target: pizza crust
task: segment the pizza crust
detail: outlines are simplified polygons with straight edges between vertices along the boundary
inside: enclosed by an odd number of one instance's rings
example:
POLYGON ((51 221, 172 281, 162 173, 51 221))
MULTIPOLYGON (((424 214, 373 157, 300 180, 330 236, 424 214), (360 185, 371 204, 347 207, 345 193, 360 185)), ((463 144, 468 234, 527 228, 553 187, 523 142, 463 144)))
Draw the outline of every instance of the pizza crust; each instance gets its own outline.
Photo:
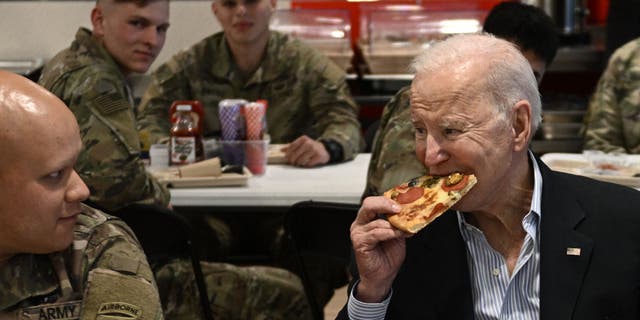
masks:
POLYGON ((452 173, 451 175, 439 177, 431 176, 422 176, 411 180, 393 188, 384 193, 384 196, 398 202, 401 206, 401 212, 388 216, 388 221, 397 228, 406 232, 415 234, 449 209, 457 202, 478 182, 474 175, 464 175, 457 173, 452 173), (421 195, 415 199, 411 199, 416 196, 417 188, 422 189, 421 195), (410 202, 406 202, 408 194, 410 202))

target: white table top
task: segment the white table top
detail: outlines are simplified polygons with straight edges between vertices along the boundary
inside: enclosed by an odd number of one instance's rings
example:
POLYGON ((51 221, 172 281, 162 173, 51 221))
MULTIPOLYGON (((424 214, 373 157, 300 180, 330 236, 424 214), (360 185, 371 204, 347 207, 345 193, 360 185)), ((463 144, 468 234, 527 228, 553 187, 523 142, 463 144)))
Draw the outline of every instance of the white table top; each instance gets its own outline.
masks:
POLYGON ((177 206, 290 206, 297 202, 308 200, 358 204, 365 187, 367 170, 371 154, 364 153, 358 155, 353 161, 314 168, 299 168, 287 165, 268 165, 265 175, 250 177, 247 186, 235 187, 186 188, 170 189, 172 205, 177 206))

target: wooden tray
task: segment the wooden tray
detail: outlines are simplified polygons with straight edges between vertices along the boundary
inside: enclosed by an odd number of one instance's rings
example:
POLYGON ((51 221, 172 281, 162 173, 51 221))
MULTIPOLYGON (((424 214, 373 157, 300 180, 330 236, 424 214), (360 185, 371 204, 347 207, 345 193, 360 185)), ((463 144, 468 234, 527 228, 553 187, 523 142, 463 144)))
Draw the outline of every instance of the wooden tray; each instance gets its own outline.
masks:
MULTIPOLYGON (((640 177, 633 175, 640 173, 640 171, 636 172, 636 170, 628 170, 617 172, 617 174, 608 174, 605 172, 597 172, 589 161, 588 161, 580 154, 558 153, 546 153, 541 158, 551 169, 568 173, 580 175, 603 181, 619 184, 635 188, 640 188, 640 177)), ((640 157, 633 155, 632 156, 635 162, 636 156, 640 162, 640 157)))
POLYGON ((251 172, 245 167, 242 174, 234 173, 224 173, 217 177, 192 177, 182 178, 178 176, 178 172, 176 168, 169 168, 162 170, 152 171, 153 176, 157 178, 160 183, 170 188, 189 188, 212 187, 241 186, 246 186, 250 177, 252 176, 251 172))

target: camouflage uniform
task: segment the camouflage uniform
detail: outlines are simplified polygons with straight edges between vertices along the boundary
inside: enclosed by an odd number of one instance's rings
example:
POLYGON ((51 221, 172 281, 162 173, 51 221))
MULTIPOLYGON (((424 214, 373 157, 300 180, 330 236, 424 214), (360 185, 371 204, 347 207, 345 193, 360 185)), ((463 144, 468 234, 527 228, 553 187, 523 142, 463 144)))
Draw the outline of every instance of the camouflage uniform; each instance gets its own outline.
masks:
POLYGON ((142 250, 131 230, 119 219, 109 216, 87 206, 83 206, 82 213, 78 218, 75 229, 73 245, 64 251, 50 254, 21 254, 14 256, 4 265, 0 266, 0 319, 71 319, 116 319, 114 312, 120 313, 118 319, 163 319, 159 296, 150 267, 142 250))
MULTIPOLYGON (((282 269, 267 267, 240 267, 228 264, 203 262, 202 266, 213 313, 215 319, 245 319, 249 320, 272 319, 312 319, 309 306, 306 299, 301 282, 295 275, 282 269)), ((190 265, 178 261, 164 266, 156 272, 156 276, 167 319, 177 320, 202 319, 200 313, 193 310, 200 310, 197 289, 194 282, 194 276, 190 265)))
MULTIPOLYGON (((155 202, 163 206, 167 205, 169 196, 168 191, 146 172, 142 163, 139 159, 140 145, 139 138, 135 129, 135 122, 129 90, 126 80, 109 54, 91 36, 90 30, 80 29, 70 48, 60 53, 45 67, 40 83, 66 102, 78 120, 85 149, 81 152, 76 168, 91 190, 91 200, 110 210, 125 206, 132 202, 155 202)), ((192 274, 189 261, 183 260, 168 266, 166 270, 172 270, 171 277, 161 277, 163 293, 163 297, 170 297, 168 302, 170 306, 175 306, 175 302, 186 298, 187 305, 178 308, 186 318, 195 318, 201 308, 189 303, 190 299, 197 299, 197 294, 192 292, 190 297, 173 296, 171 292, 164 292, 165 288, 180 288, 194 282, 186 282, 192 274)), ((230 269, 212 264, 204 269, 208 287, 217 289, 220 282, 218 275, 230 269)), ((267 279, 258 279, 247 277, 237 277, 238 281, 269 283, 267 279)), ((305 297, 301 287, 296 293, 298 300, 305 297)), ((174 319, 171 312, 167 318, 174 319)), ((257 304, 256 309, 264 306, 257 304)), ((246 303, 254 303, 255 299, 246 303)))
POLYGON ((380 125, 374 139, 371 158, 368 170, 366 187, 363 197, 380 195, 385 191, 396 185, 415 177, 426 173, 426 169, 416 156, 415 151, 414 129, 410 119, 410 86, 401 89, 389 102, 384 109, 380 121, 380 125))
POLYGON ((138 114, 138 123, 144 147, 148 148, 150 144, 166 140, 169 132, 168 109, 174 100, 200 100, 205 108, 204 134, 220 132, 220 123, 218 117, 218 102, 228 98, 241 98, 251 101, 265 98, 268 102, 267 117, 268 129, 272 143, 289 143, 304 134, 317 139, 332 139, 343 147, 343 160, 352 159, 364 146, 358 118, 358 108, 350 95, 343 71, 322 54, 285 35, 272 31, 262 64, 249 79, 245 79, 235 65, 222 32, 206 38, 189 49, 176 55, 153 73, 152 80, 143 97, 138 114))
POLYGON ((640 37, 628 43, 616 51, 610 59, 607 68, 600 79, 595 92, 591 99, 588 114, 585 119, 586 127, 584 149, 593 149, 608 152, 620 152, 634 154, 640 154, 640 37))
POLYGON ((71 46, 59 53, 45 66, 39 83, 63 100, 74 114, 79 124, 84 147, 76 164, 76 169, 91 191, 90 200, 106 210, 115 210, 134 202, 151 203, 167 206, 169 201, 170 193, 145 171, 144 165, 140 158, 140 141, 136 128, 133 102, 126 79, 111 56, 92 36, 89 30, 81 28, 71 46))

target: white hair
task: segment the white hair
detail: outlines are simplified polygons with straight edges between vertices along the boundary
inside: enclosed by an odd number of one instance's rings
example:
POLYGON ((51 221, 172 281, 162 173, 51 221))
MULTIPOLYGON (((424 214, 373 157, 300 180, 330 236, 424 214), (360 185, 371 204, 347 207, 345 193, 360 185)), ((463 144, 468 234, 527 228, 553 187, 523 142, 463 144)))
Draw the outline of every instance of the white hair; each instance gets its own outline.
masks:
POLYGON ((506 116, 509 109, 518 101, 527 100, 532 108, 532 116, 531 123, 533 136, 541 121, 541 102, 537 82, 530 64, 515 45, 505 40, 497 38, 489 34, 478 34, 455 35, 432 45, 415 58, 411 66, 415 73, 430 74, 443 69, 451 69, 456 67, 479 64, 485 67, 486 73, 484 78, 478 79, 471 79, 482 88, 479 92, 473 92, 469 94, 478 94, 494 103, 500 113, 506 116))

